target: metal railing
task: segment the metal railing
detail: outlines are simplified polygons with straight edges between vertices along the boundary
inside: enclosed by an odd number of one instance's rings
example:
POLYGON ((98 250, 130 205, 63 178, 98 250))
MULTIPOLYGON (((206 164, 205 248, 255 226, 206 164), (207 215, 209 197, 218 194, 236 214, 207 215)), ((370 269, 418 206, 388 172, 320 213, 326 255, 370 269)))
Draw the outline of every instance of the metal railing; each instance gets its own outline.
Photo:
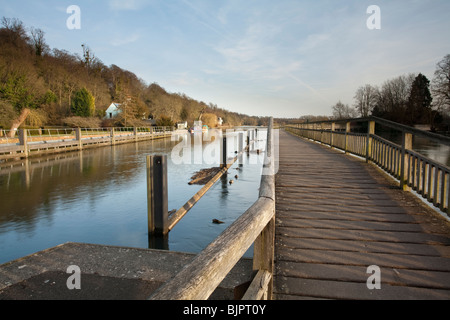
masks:
POLYGON ((448 215, 450 211, 449 201, 450 197, 450 168, 411 149, 414 136, 422 137, 441 144, 450 145, 450 138, 445 136, 421 130, 376 117, 364 118, 306 123, 285 126, 285 130, 308 139, 317 141, 336 149, 365 158, 367 162, 372 162, 399 181, 400 187, 404 190, 414 190, 429 202, 448 215), (400 132, 402 136, 402 141, 400 145, 381 137, 375 134, 375 124, 400 132), (352 126, 364 130, 367 132, 352 132, 352 126))
POLYGON ((29 156, 78 150, 85 148, 106 145, 111 145, 148 139, 153 139, 156 137, 164 137, 169 134, 175 129, 172 127, 160 127, 138 128, 134 127, 124 128, 70 128, 48 129, 21 129, 16 131, 11 135, 9 130, 0 130, 0 160, 4 160, 20 158, 28 158, 29 156))

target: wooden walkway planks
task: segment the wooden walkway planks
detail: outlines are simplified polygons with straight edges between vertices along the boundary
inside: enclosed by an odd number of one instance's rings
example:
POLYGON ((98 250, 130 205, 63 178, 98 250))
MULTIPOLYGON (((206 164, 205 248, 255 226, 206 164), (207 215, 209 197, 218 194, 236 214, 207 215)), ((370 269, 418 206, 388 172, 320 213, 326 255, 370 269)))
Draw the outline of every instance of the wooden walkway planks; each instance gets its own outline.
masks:
POLYGON ((280 131, 280 147, 279 170, 276 177, 276 233, 274 295, 278 299, 450 299, 450 223, 412 194, 400 190, 397 185, 376 167, 356 158, 280 131), (371 274, 366 273, 369 265, 378 265, 381 270, 381 290, 371 290, 367 288, 366 281, 371 274))

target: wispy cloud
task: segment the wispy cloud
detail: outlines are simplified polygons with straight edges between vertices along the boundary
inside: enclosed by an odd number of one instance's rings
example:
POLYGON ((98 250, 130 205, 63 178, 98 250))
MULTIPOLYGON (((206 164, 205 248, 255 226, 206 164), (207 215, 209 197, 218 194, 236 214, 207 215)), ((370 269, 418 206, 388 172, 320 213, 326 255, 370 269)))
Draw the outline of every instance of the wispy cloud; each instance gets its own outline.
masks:
POLYGON ((111 45, 116 47, 125 45, 133 43, 138 41, 141 37, 139 34, 136 33, 131 35, 125 36, 116 36, 111 42, 110 41, 111 45))
POLYGON ((148 2, 149 1, 141 0, 109 0, 109 7, 111 10, 118 11, 136 11, 142 9, 148 2))

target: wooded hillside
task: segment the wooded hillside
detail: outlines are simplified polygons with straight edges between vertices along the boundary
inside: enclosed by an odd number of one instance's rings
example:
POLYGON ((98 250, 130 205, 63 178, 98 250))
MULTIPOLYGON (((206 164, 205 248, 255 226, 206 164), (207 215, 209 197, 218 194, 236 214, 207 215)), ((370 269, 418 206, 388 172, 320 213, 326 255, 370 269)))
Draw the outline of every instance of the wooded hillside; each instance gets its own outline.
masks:
POLYGON ((203 114, 213 114, 224 119, 224 125, 254 125, 266 123, 266 118, 253 117, 228 111, 214 104, 198 101, 181 93, 170 93, 155 82, 148 84, 133 73, 123 69, 116 65, 105 66, 86 44, 82 44, 83 56, 70 53, 62 49, 50 49, 45 40, 44 31, 34 28, 26 28, 22 22, 16 19, 3 18, 0 27, 0 128, 9 129, 13 121, 18 118, 22 110, 29 108, 30 112, 24 124, 29 127, 54 126, 68 125, 73 126, 136 126, 143 125, 142 119, 152 118, 162 125, 168 125, 187 120, 190 125, 203 114), (123 109, 120 117, 113 120, 102 120, 108 107, 113 102, 121 103, 123 109))

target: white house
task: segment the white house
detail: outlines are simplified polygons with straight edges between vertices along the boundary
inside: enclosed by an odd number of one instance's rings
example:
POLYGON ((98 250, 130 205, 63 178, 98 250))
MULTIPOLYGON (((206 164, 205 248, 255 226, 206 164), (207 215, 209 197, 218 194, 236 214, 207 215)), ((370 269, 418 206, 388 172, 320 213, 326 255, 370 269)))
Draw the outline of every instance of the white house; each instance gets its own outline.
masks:
POLYGON ((120 108, 121 104, 113 102, 108 108, 105 112, 106 114, 104 118, 105 119, 111 119, 115 117, 123 111, 120 108))

